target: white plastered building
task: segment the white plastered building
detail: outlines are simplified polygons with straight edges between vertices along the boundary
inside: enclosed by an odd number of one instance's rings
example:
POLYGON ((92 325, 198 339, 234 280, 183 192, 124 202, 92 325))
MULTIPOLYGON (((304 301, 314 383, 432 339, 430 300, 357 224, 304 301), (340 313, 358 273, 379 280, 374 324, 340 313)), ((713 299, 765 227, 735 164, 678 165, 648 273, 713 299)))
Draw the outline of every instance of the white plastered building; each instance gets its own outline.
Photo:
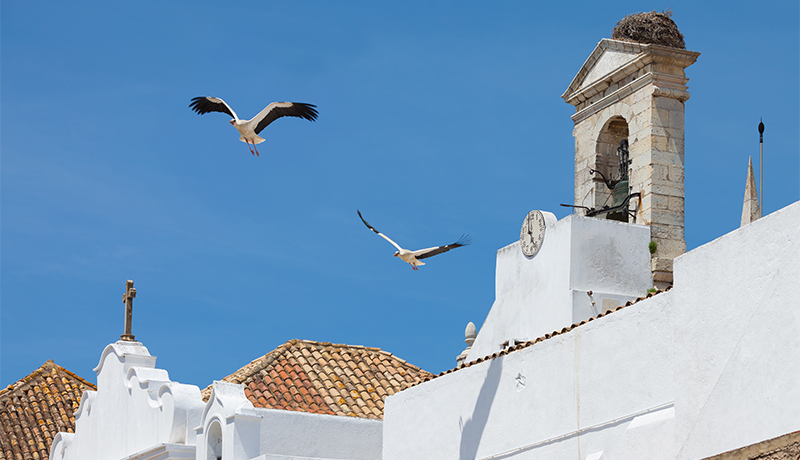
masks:
MULTIPOLYGON (((589 295, 569 288, 562 304, 562 317, 580 319, 576 325, 568 321, 540 337, 503 349, 500 339, 520 334, 520 322, 531 324, 531 331, 539 324, 534 313, 520 313, 525 307, 542 310, 541 323, 552 324, 552 306, 542 308, 533 300, 510 309, 499 296, 464 365, 387 399, 384 420, 383 460, 431 458, 442 459, 701 459, 800 430, 800 303, 793 288, 800 282, 800 203, 795 203, 675 259, 673 288, 608 311, 588 320, 575 316, 579 303, 589 309, 589 295), (499 305, 512 315, 494 315, 499 305), (478 345, 487 336, 489 344, 478 345)), ((549 259, 528 259, 507 253, 519 251, 519 242, 498 251, 498 271, 528 274, 514 286, 534 300, 538 291, 549 289, 536 283, 553 275, 549 259)), ((567 235, 583 224, 602 234, 609 222, 572 216, 548 228, 541 254, 559 240, 565 253, 569 244, 567 235)), ((567 278, 570 270, 562 269, 562 285, 570 279, 588 292, 594 280, 567 278)), ((638 259, 635 249, 648 241, 630 239, 632 264, 638 259)), ((597 246, 596 252, 610 251, 610 246, 597 246)), ((615 270, 608 277, 629 275, 615 270)))
POLYGON ((75 433, 59 433, 52 442, 50 460, 132 459, 143 460, 192 459, 203 460, 234 459, 274 460, 281 459, 352 459, 367 460, 380 458, 382 446, 382 424, 380 420, 351 416, 343 416, 256 407, 246 395, 245 385, 220 381, 214 382, 205 401, 198 387, 170 381, 167 371, 155 368, 155 359, 141 342, 118 341, 105 347, 96 370, 98 378, 97 391, 85 391, 76 415, 75 433))

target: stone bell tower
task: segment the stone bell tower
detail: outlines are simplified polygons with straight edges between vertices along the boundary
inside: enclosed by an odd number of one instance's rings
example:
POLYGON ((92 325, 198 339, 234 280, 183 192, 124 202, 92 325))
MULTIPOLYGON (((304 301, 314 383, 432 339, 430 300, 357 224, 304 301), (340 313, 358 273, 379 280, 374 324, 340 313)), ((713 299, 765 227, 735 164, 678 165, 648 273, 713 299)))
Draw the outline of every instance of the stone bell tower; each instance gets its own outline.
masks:
POLYGON ((575 213, 600 218, 607 218, 651 226, 651 239, 657 244, 651 264, 655 286, 664 288, 672 282, 672 260, 687 250, 684 235, 684 104, 689 98, 684 70, 696 61, 699 53, 685 50, 682 36, 667 13, 642 13, 624 18, 614 30, 613 39, 602 39, 587 59, 563 95, 564 100, 575 107, 573 135, 575 139, 575 213))

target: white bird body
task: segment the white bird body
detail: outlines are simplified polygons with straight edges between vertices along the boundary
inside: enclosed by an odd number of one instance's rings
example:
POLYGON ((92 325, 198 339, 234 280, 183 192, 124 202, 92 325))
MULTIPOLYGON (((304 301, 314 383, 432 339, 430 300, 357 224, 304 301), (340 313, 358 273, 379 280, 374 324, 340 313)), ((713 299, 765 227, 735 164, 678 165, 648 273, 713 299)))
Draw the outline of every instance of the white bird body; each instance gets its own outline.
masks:
POLYGON ((468 235, 464 235, 456 242, 452 244, 441 246, 427 248, 414 251, 404 249, 391 239, 371 226, 363 217, 359 211, 357 211, 359 216, 364 224, 371 230, 383 238, 397 248, 397 252, 392 256, 397 257, 411 265, 413 270, 418 270, 418 267, 426 264, 419 259, 422 259, 446 252, 452 249, 470 244, 471 240, 468 235))
POLYGON ((273 102, 252 118, 248 120, 241 120, 229 105, 222 98, 212 97, 194 97, 189 107, 199 114, 214 112, 226 113, 234 118, 228 122, 235 127, 240 134, 239 140, 253 146, 250 152, 256 156, 260 155, 254 145, 262 143, 266 140, 258 135, 263 129, 275 120, 281 117, 287 116, 303 118, 310 121, 315 121, 318 115, 314 105, 305 103, 287 102, 273 102))
POLYGON ((231 120, 231 124, 235 127, 240 134, 239 140, 246 143, 251 144, 259 144, 265 141, 265 139, 256 134, 251 122, 253 120, 247 120, 243 121, 239 120, 231 120))

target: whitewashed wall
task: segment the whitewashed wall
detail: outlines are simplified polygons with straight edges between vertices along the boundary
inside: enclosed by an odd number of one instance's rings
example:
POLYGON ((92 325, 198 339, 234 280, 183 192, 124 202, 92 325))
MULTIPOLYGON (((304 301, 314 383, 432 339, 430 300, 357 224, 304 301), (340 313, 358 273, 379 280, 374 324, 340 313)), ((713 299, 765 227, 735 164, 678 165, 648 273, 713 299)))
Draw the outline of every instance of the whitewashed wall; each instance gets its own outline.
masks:
POLYGON ((284 460, 288 458, 372 460, 381 458, 382 446, 382 422, 378 420, 266 409, 258 409, 263 415, 261 426, 262 435, 261 448, 266 460, 284 460))
MULTIPOLYGON (((199 388, 170 381, 166 370, 155 369, 155 359, 141 343, 120 341, 106 346, 95 369, 97 373, 98 391, 85 391, 76 415, 76 429, 74 434, 62 433, 57 434, 51 447, 50 460, 115 460, 164 444, 194 444, 194 433, 191 428, 200 423, 200 416, 204 405, 199 388)), ((184 450, 179 448, 181 457, 185 455, 184 450)))
POLYGON ((243 386, 224 382, 214 382, 211 396, 203 412, 202 423, 197 429, 197 460, 214 460, 220 455, 225 459, 243 460, 330 459, 372 460, 380 458, 382 447, 382 421, 376 420, 269 409, 255 408, 245 396, 243 386))
POLYGON ((552 213, 544 212, 547 227, 542 247, 534 258, 523 256, 518 241, 501 249, 497 252, 496 285, 496 299, 467 357, 468 362, 501 350, 501 344, 509 339, 530 340, 589 318, 645 294, 652 285, 648 245, 650 241, 649 227, 573 215, 558 221, 552 213), (588 291, 594 292, 591 298, 587 295, 588 291))
POLYGON ((676 296, 672 307, 675 329, 675 353, 681 357, 675 368, 677 386, 676 411, 680 416, 676 429, 676 442, 680 448, 675 458, 684 459, 701 458, 800 430, 800 202, 773 213, 690 252, 675 261, 676 296))
MULTIPOLYGON (((669 433, 648 433, 648 442, 643 445, 637 436, 632 437, 630 450, 636 450, 639 457, 622 457, 629 450, 627 430, 638 412, 651 413, 670 409, 674 390, 671 367, 653 363, 671 361, 671 330, 664 309, 667 293, 631 308, 622 310, 531 347, 445 375, 387 398, 384 422, 384 460, 422 458, 455 459, 481 458, 529 446, 512 458, 583 458, 589 454, 603 450, 607 458, 668 458, 657 446, 672 442, 669 433), (623 420, 609 426, 601 425, 618 417, 623 420)), ((670 425, 672 420, 667 416, 660 423, 670 425)))
POLYGON ((800 429, 800 296, 795 292, 800 281, 800 202, 788 207, 675 259, 675 288, 527 348, 437 378, 389 397, 384 412, 384 460, 424 458, 453 459, 493 458, 516 459, 698 459, 800 429))

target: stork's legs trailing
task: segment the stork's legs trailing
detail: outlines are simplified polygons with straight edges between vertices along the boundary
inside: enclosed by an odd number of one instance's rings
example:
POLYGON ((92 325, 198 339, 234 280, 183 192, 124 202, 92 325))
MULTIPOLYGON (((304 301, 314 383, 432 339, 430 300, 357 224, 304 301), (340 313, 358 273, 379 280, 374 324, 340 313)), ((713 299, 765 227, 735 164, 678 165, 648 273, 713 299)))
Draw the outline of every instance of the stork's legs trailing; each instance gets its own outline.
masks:
POLYGON ((247 144, 249 149, 250 149, 251 154, 255 156, 259 156, 257 149, 255 149, 255 145, 253 142, 252 146, 251 148, 251 143, 248 141, 246 141, 247 144), (254 152, 254 148, 255 150, 254 152))

